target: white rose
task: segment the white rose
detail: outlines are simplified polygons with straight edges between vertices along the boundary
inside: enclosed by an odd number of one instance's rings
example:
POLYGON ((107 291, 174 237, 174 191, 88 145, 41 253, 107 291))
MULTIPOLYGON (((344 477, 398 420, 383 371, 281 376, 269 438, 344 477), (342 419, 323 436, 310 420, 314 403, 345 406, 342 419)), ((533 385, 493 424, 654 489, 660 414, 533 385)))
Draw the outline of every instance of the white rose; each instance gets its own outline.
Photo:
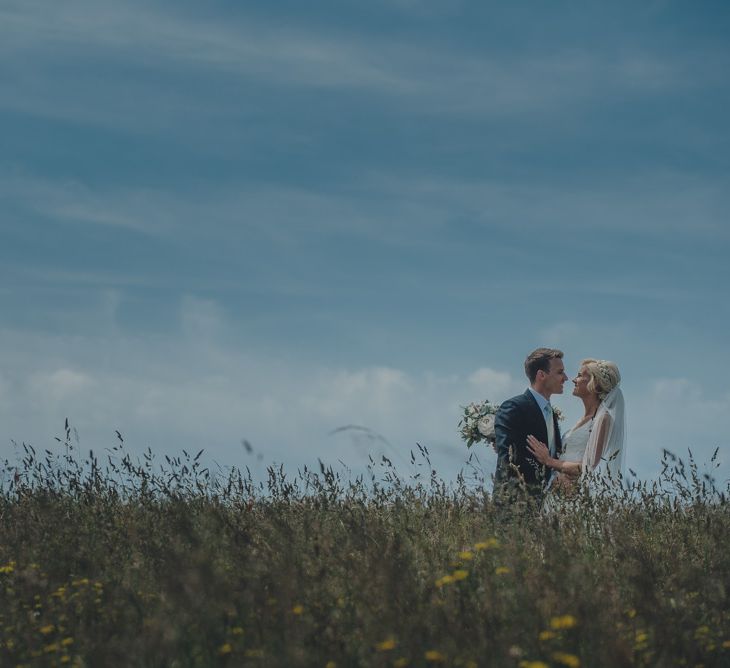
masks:
POLYGON ((494 440, 496 436, 494 427, 495 419, 494 415, 487 415, 479 420, 477 424, 477 428, 480 434, 489 440, 494 440))

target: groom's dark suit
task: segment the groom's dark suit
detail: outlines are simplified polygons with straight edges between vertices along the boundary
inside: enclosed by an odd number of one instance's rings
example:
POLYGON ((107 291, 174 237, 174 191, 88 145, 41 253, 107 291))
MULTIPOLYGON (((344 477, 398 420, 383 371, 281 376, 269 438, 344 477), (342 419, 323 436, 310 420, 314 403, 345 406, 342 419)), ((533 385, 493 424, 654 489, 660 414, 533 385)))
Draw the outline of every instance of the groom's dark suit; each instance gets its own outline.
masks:
MULTIPOLYGON (((528 492, 534 496, 542 494, 550 476, 550 470, 536 461, 528 449, 526 437, 530 434, 547 445, 548 439, 546 419, 531 391, 527 389, 524 394, 516 396, 502 403, 495 417, 496 447, 498 458, 495 474, 495 492, 506 488, 520 480, 524 481, 528 492)), ((553 414, 555 445, 557 456, 562 451, 562 445, 557 419, 553 414)))

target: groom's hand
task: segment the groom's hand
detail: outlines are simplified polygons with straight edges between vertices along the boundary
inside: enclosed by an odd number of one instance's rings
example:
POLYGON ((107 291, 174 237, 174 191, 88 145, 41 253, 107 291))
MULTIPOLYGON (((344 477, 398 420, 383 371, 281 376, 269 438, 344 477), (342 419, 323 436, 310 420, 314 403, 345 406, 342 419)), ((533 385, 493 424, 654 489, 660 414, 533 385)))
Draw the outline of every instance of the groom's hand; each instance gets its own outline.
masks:
POLYGON ((528 435, 527 438, 528 448, 536 460, 543 465, 547 464, 550 459, 550 452, 546 445, 537 439, 532 435, 528 435))

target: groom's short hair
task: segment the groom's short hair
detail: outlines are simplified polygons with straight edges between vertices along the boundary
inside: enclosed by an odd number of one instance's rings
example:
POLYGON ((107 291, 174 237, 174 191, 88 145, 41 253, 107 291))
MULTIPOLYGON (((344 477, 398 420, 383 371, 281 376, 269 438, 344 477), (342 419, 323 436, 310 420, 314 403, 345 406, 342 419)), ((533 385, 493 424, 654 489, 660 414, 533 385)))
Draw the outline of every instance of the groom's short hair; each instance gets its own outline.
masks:
POLYGON ((535 381, 537 372, 541 370, 548 374, 550 367, 550 360, 555 359, 562 359, 564 354, 561 350, 549 348, 538 348, 530 353, 527 357, 524 364, 525 372, 531 384, 535 381))

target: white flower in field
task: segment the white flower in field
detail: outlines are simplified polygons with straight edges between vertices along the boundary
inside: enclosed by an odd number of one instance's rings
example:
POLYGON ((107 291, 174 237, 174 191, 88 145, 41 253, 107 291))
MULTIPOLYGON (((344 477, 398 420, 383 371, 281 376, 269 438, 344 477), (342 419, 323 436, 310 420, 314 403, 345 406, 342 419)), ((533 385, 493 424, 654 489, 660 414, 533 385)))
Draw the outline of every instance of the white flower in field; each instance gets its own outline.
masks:
POLYGON ((477 428, 480 434, 488 440, 495 440, 495 416, 490 414, 483 417, 478 421, 477 428))

